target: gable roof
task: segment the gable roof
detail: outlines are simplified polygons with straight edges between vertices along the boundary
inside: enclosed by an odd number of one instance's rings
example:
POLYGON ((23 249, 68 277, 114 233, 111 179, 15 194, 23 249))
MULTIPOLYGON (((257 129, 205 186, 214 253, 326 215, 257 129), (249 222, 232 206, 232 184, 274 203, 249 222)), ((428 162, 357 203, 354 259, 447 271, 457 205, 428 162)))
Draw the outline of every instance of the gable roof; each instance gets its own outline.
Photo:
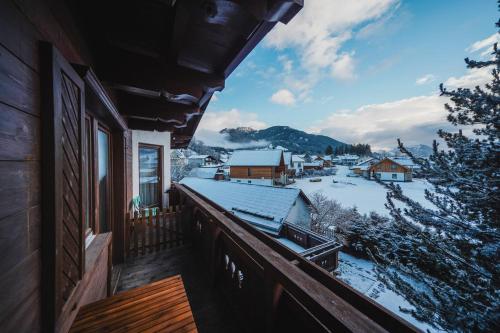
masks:
POLYGON ((285 152, 283 153, 284 161, 285 165, 286 165, 290 166, 292 163, 292 153, 290 152, 285 152))
POLYGON ((399 163, 399 162, 392 159, 388 157, 386 157, 379 161, 380 162, 375 163, 368 168, 368 170, 369 170, 380 164, 385 161, 390 161, 390 162, 398 165, 407 170, 410 170, 410 166, 399 163))
POLYGON ((292 155, 292 161, 295 162, 304 162, 304 159, 300 156, 302 155, 292 155))
POLYGON ((206 179, 214 179, 215 175, 218 171, 219 167, 199 167, 201 168, 196 168, 192 169, 189 173, 189 177, 203 178, 206 179))
POLYGON ((283 151, 279 150, 238 150, 233 153, 228 162, 227 165, 232 166, 279 166, 280 164, 283 153, 283 151))
POLYGON ((310 204, 300 189, 275 187, 220 181, 187 177, 180 181, 180 183, 189 187, 217 204, 227 210, 261 230, 275 235, 279 234, 280 230, 296 200, 300 197, 310 204))

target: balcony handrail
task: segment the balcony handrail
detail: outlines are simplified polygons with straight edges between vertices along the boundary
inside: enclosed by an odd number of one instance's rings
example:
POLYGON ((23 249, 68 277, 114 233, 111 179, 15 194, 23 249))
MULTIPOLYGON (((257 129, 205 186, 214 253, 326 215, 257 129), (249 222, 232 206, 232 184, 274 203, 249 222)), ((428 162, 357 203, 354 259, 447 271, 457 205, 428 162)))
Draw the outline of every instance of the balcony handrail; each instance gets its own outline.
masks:
POLYGON ((325 270, 307 260, 243 221, 233 214, 229 213, 206 198, 184 185, 174 184, 176 189, 194 203, 225 236, 232 241, 233 245, 239 248, 261 267, 264 272, 264 278, 273 280, 272 285, 279 285, 285 290, 321 324, 328 330, 336 330, 352 332, 420 332, 417 328, 389 311, 334 277, 325 270))

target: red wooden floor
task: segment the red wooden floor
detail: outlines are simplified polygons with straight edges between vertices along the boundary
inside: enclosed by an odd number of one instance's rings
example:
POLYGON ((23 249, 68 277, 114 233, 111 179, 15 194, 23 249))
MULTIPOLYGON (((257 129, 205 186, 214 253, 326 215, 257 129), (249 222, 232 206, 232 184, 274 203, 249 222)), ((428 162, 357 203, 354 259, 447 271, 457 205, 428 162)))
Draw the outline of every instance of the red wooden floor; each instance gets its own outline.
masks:
POLYGON ((70 332, 197 332, 197 330, 181 277, 177 275, 172 277, 144 286, 117 294, 113 296, 84 306, 80 310, 74 322, 70 332))

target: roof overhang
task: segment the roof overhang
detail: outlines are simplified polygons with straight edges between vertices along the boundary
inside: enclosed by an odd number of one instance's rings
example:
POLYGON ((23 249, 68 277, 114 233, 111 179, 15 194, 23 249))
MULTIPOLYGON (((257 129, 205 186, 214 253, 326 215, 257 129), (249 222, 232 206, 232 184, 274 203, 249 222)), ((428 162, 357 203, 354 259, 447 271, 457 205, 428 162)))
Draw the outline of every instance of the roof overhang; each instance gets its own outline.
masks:
POLYGON ((303 0, 157 0, 101 1, 89 0, 85 1, 74 1, 72 8, 78 11, 82 26, 89 41, 95 62, 95 70, 113 97, 118 109, 131 129, 166 131, 172 132, 172 148, 182 148, 188 145, 214 92, 223 90, 225 80, 264 37, 278 22, 287 23, 303 7, 303 0))

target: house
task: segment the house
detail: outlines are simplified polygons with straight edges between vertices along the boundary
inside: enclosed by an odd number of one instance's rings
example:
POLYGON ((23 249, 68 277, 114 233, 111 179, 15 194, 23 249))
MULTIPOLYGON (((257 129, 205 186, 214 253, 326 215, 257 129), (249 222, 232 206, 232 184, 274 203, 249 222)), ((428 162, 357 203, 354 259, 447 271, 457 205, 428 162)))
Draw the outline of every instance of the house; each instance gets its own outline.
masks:
POLYGON ((242 182, 250 184, 255 184, 272 186, 280 184, 286 184, 288 180, 286 172, 286 167, 282 150, 238 150, 233 153, 227 164, 230 168, 230 181, 235 182, 242 182))
POLYGON ((304 171, 311 170, 322 170, 323 168, 323 163, 320 161, 315 161, 311 162, 304 162, 303 165, 303 169, 304 171))
POLYGON ((283 154, 284 160, 286 167, 286 172, 289 177, 291 177, 295 176, 296 172, 295 168, 293 168, 292 155, 292 153, 287 151, 284 151, 283 154))
POLYGON ((191 188, 220 206, 263 231, 274 236, 278 236, 284 223, 289 223, 304 226, 310 226, 311 216, 313 209, 309 200, 300 189, 292 188, 275 187, 242 183, 213 181, 213 180, 190 177, 186 177, 179 183, 191 188))
POLYGON ((300 175, 303 173, 304 169, 303 165, 305 161, 304 160, 300 155, 292 155, 292 168, 295 169, 295 175, 300 175))
POLYGON ((356 176, 362 176, 368 179, 369 177, 369 170, 372 165, 378 162, 379 162, 379 160, 375 158, 369 158, 362 161, 360 161, 354 165, 349 168, 350 169, 352 174, 356 176))
POLYGON ((380 161, 370 166, 368 170, 369 175, 369 179, 378 179, 384 181, 398 181, 407 182, 412 181, 412 168, 401 163, 395 159, 393 159, 386 157, 380 161))
POLYGON ((216 158, 210 155, 200 155, 196 154, 194 155, 190 155, 188 158, 188 165, 192 167, 211 166, 220 164, 220 161, 216 158))
MULTIPOLYGON (((235 331, 274 331, 315 328, 330 330, 353 327, 376 327, 378 331, 412 327, 394 315, 387 314, 322 269, 322 255, 301 256, 186 186, 170 182, 170 150, 188 147, 215 91, 223 90, 230 75, 276 24, 287 24, 301 10, 303 1, 292 0, 214 1, 125 1, 1 0, 0 5, 0 244, 2 255, 0 259, 0 332, 68 332, 79 318, 92 311, 97 315, 77 329, 83 331, 111 331, 111 324, 123 331, 172 330, 177 329, 207 331, 216 327, 231 327, 235 331), (149 198, 165 205, 160 213, 147 215, 133 209, 134 198, 142 193, 146 202, 149 198), (127 310, 110 307, 116 299, 116 291, 145 286, 152 293, 139 301, 125 292, 118 295, 127 310), (157 287, 173 276, 176 288, 161 291, 157 287), (210 323, 194 318, 203 318, 203 309, 210 309, 210 323), (185 289, 183 281, 192 282, 197 288, 185 289), (346 311, 332 311, 331 303, 346 311)), ((316 243, 318 238, 290 228, 290 237, 316 243)))
POLYGON ((342 165, 350 166, 356 164, 359 159, 359 156, 357 155, 348 154, 345 154, 337 156, 338 163, 342 165))
POLYGON ((200 167, 192 169, 189 173, 188 176, 189 177, 207 179, 224 180, 224 175, 223 170, 219 167, 200 167))
POLYGON ((327 155, 322 157, 323 161, 323 166, 327 168, 333 167, 334 165, 332 161, 332 157, 331 155, 327 155))

